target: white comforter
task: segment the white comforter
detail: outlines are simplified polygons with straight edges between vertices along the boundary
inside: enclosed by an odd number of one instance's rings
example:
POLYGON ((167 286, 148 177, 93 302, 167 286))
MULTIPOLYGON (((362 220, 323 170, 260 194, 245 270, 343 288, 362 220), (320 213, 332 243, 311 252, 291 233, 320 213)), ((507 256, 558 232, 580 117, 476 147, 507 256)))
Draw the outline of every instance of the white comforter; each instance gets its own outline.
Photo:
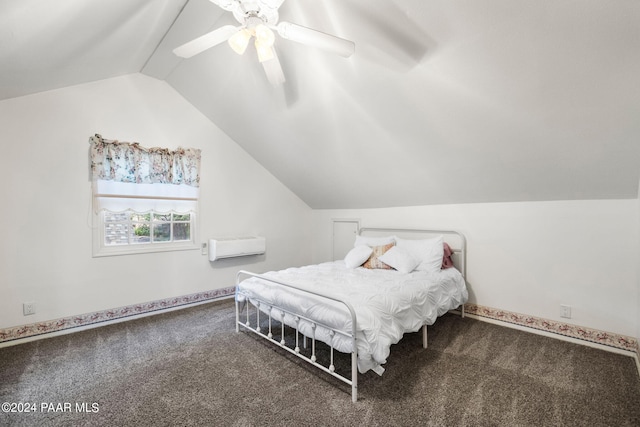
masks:
MULTIPOLYGON (((357 314, 356 329, 359 372, 363 373, 371 369, 380 374, 385 370, 380 366, 385 363, 390 352, 390 346, 398 342, 406 332, 416 332, 424 325, 432 325, 437 317, 467 301, 468 294, 463 277, 458 270, 451 268, 435 273, 420 271, 404 274, 394 270, 348 269, 342 260, 321 264, 266 273, 264 276, 349 302, 357 314)), ((254 277, 240 282, 236 298, 241 302, 256 296, 262 300, 339 330, 351 332, 351 317, 343 304, 280 286, 254 277)), ((339 334, 331 337, 327 329, 317 326, 314 337, 347 354, 352 351, 352 340, 339 334)), ((300 332, 310 337, 314 334, 309 323, 301 321, 299 325, 300 332)), ((296 326, 293 316, 286 315, 284 321, 290 326, 296 326)), ((281 320, 279 312, 274 310, 271 317, 281 320)), ((267 306, 260 309, 267 313, 267 306)))

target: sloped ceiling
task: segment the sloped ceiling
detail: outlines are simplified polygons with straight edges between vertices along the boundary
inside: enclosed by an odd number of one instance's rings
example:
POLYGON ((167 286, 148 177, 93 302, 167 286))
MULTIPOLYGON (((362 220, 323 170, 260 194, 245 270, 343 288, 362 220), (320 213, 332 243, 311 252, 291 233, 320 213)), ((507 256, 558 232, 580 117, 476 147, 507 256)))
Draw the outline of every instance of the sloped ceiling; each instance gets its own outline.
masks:
POLYGON ((165 80, 313 208, 353 208, 477 202, 637 198, 640 173, 640 2, 629 0, 323 0, 286 0, 280 9, 280 20, 300 24, 355 41, 357 51, 349 60, 279 38, 275 43, 287 81, 277 88, 269 85, 253 49, 239 57, 224 43, 185 61, 174 56, 171 49, 224 24, 238 25, 231 15, 207 0, 1 0, 0 5, 0 97, 5 98, 138 71, 165 80))
POLYGON ((188 0, 0 0, 0 100, 136 72, 142 69, 188 0))

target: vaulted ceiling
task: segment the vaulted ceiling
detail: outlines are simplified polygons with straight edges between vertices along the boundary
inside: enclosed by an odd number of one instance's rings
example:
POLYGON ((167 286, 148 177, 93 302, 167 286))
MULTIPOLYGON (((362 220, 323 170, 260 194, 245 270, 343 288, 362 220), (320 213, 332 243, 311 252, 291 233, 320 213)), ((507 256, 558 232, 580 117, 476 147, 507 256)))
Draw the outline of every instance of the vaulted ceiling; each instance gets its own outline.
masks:
POLYGON ((167 82, 313 208, 347 208, 506 201, 637 198, 640 173, 640 1, 629 0, 285 0, 279 18, 355 41, 356 53, 348 59, 280 38, 275 42, 286 80, 281 86, 270 86, 253 49, 239 56, 224 43, 187 60, 174 56, 173 48, 225 24, 238 25, 233 16, 208 0, 0 0, 0 100, 139 71, 167 82))

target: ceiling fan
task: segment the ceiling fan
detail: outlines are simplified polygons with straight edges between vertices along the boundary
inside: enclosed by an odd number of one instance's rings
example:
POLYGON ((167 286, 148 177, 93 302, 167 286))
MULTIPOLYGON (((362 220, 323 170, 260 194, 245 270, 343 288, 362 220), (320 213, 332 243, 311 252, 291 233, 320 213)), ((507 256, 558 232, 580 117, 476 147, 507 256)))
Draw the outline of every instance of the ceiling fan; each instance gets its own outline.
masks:
POLYGON ((226 25, 219 28, 182 45, 173 50, 176 55, 185 58, 189 58, 219 44, 227 41, 233 50, 239 54, 243 54, 253 36, 255 46, 259 60, 263 66, 269 81, 275 85, 283 83, 285 78, 274 47, 275 37, 274 30, 283 38, 334 53, 346 57, 352 56, 355 49, 355 43, 351 41, 309 28, 288 22, 278 22, 278 9, 285 0, 209 0, 224 10, 231 11, 241 26, 226 25))

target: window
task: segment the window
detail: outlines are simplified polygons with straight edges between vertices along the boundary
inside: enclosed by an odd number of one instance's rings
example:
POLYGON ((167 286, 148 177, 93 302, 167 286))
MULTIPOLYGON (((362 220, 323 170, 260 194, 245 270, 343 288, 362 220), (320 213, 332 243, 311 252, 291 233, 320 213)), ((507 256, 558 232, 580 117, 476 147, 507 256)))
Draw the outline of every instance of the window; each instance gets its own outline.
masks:
POLYGON ((195 237, 196 223, 196 216, 195 212, 182 213, 172 212, 164 213, 151 211, 147 212, 135 212, 130 210, 122 212, 114 212, 107 210, 101 210, 97 215, 97 227, 94 239, 94 256, 113 255, 132 253, 158 252, 172 250, 197 249, 195 237))
POLYGON ((143 213, 129 211, 125 212, 117 212, 103 211, 104 235, 104 244, 108 246, 115 245, 160 244, 171 242, 183 242, 191 240, 192 218, 192 213, 159 213, 155 212, 143 213))
POLYGON ((94 221, 93 256, 102 256, 190 249, 198 249, 196 242, 199 181, 200 150, 182 149, 171 151, 164 149, 146 149, 135 144, 106 141, 97 135, 90 139, 94 221))

